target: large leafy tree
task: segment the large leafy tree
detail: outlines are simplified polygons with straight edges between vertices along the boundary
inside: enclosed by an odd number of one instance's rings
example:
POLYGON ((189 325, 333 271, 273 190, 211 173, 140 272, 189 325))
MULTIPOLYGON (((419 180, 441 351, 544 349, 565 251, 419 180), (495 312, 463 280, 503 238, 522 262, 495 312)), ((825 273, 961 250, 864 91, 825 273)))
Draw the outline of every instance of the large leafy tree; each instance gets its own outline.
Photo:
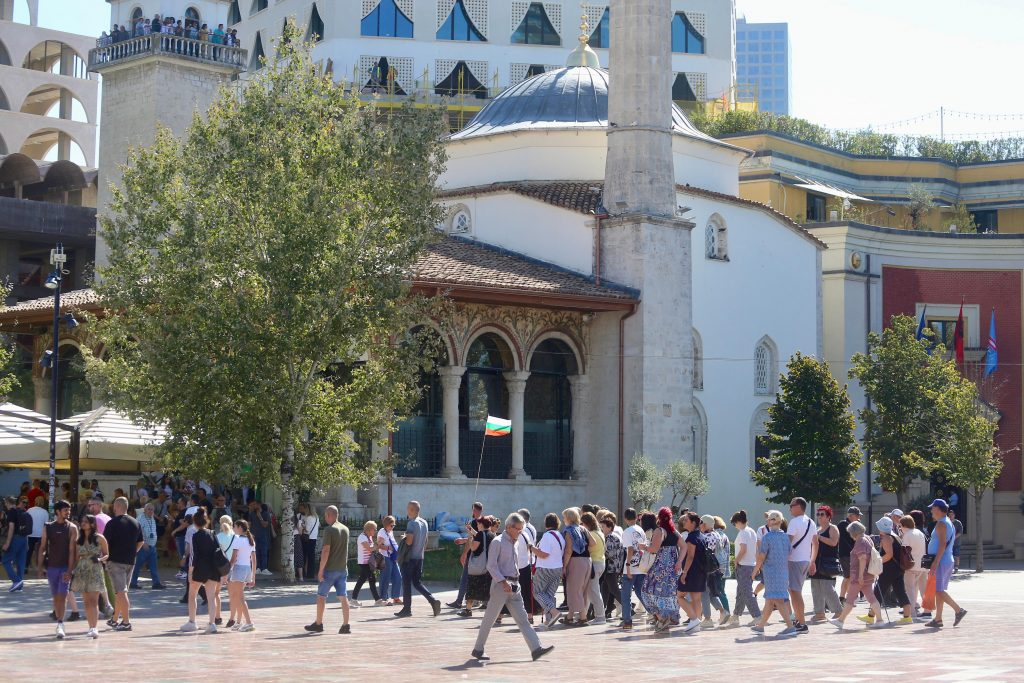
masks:
POLYGON ((766 443, 771 453, 762 460, 758 469, 752 473, 755 482, 770 492, 769 502, 785 503, 798 496, 839 505, 846 505, 860 488, 856 473, 862 463, 854 431, 854 418, 850 411, 850 402, 845 386, 841 386, 830 373, 827 363, 797 352, 787 363, 787 371, 780 379, 780 390, 776 401, 769 409, 770 419, 766 425, 766 443))
POLYGON ((197 116, 182 141, 162 130, 151 148, 133 152, 102 230, 111 255, 97 288, 110 314, 98 328, 110 354, 91 369, 114 405, 143 421, 166 423, 170 438, 163 456, 165 466, 214 481, 274 484, 282 489, 282 564, 287 578, 293 578, 291 523, 295 491, 369 482, 378 472, 356 442, 377 437, 414 404, 419 361, 417 345, 392 343, 423 311, 409 295, 407 273, 441 219, 433 199, 443 159, 441 114, 430 109, 386 109, 358 101, 324 74, 290 22, 275 61, 257 73, 238 96, 225 90, 204 118, 197 116))
POLYGON ((941 396, 951 383, 944 348, 941 344, 932 348, 930 340, 916 338, 917 323, 911 316, 892 316, 889 326, 880 334, 870 333, 868 343, 868 353, 856 353, 851 359, 850 377, 858 380, 870 403, 858 413, 864 428, 863 445, 868 454, 878 484, 888 491, 894 492, 901 508, 905 507, 907 489, 912 481, 926 476, 932 471, 937 437, 942 427, 936 397, 941 396))
POLYGON ((945 370, 949 373, 949 387, 934 397, 939 412, 942 431, 936 442, 936 467, 945 473, 949 482, 966 490, 973 497, 975 510, 974 521, 977 563, 976 572, 984 572, 982 515, 981 510, 983 494, 995 486, 1003 465, 1000 453, 994 442, 997 423, 991 416, 995 411, 981 403, 975 383, 959 375, 954 363, 948 363, 945 370))

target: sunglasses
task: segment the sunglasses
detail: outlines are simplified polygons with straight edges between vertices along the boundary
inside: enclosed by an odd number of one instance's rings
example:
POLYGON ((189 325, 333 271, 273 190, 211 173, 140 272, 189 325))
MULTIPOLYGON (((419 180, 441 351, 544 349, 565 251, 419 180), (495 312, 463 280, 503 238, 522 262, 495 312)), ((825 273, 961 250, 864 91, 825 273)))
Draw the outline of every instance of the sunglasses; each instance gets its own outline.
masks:
POLYGON ((818 512, 817 515, 819 517, 826 517, 828 516, 827 513, 822 512, 818 512))

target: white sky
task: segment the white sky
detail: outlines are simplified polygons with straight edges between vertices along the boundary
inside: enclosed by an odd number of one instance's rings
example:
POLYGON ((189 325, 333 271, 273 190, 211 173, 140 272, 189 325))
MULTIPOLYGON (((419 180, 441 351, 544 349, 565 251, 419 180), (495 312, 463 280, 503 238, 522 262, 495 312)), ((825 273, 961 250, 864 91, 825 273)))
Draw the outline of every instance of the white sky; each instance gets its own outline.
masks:
MULTIPOLYGON (((749 21, 788 21, 792 44, 793 114, 832 128, 861 128, 871 125, 886 132, 939 134, 938 110, 1012 116, 990 121, 947 113, 945 131, 953 139, 966 134, 992 134, 1002 131, 1024 131, 1024 90, 1020 73, 1024 43, 1020 37, 1024 19, 1024 0, 736 0, 738 14, 745 15, 749 21), (932 114, 922 121, 883 128, 887 123, 932 114)), ((104 0, 41 0, 41 26, 95 35, 108 28, 109 4, 104 0)))

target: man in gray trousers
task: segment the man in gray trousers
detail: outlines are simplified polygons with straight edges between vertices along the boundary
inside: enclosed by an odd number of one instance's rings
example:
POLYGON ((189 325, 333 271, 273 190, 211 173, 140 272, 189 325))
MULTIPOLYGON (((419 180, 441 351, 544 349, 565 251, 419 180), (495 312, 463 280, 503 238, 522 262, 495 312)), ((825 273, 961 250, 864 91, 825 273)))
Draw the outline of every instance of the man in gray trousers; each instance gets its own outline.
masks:
POLYGON ((554 646, 543 647, 533 627, 529 621, 519 583, 519 575, 517 541, 525 526, 525 519, 519 513, 511 513, 506 520, 503 533, 492 541, 487 550, 487 568, 492 580, 488 605, 483 617, 472 656, 478 660, 485 661, 490 659, 484 653, 484 648, 492 626, 504 607, 510 612, 531 651, 532 657, 535 661, 553 650, 554 646))

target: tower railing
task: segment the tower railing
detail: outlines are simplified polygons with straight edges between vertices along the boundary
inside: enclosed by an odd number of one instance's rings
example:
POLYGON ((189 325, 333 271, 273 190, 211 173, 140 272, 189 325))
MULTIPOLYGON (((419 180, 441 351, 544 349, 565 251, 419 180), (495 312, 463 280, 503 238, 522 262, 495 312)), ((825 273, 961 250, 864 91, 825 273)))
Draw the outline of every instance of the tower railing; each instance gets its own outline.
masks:
POLYGON ((171 55, 181 58, 205 63, 220 64, 244 70, 247 65, 247 50, 240 47, 231 46, 160 33, 140 36, 121 41, 98 46, 89 51, 89 70, 95 70, 111 64, 142 58, 151 55, 171 55))

